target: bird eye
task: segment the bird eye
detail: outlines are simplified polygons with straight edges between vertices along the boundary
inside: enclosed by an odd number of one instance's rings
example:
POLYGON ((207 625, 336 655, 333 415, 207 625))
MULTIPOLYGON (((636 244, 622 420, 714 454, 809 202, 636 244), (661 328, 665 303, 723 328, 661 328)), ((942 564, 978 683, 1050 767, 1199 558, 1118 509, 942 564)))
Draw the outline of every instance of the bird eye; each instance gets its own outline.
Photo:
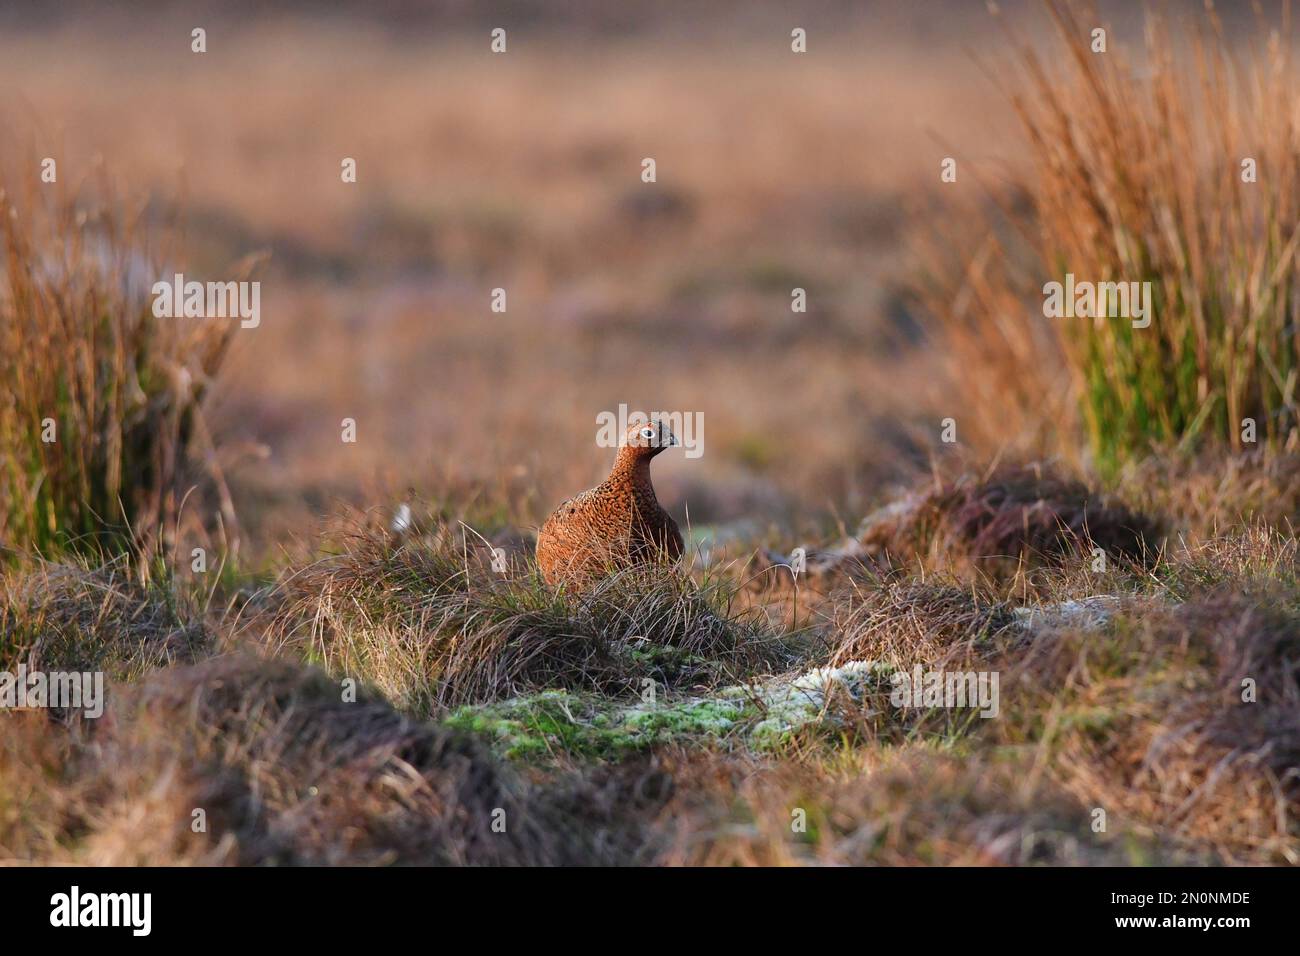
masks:
POLYGON ((640 432, 642 439, 651 440, 655 438, 657 433, 652 427, 645 427, 640 432))

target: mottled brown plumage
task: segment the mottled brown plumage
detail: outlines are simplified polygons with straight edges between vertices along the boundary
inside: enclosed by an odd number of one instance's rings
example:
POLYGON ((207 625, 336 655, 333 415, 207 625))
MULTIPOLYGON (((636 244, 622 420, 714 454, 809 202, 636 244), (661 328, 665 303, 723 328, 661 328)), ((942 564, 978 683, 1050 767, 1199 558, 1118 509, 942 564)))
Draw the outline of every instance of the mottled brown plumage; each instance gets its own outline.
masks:
POLYGON ((614 570, 662 560, 674 561, 682 555, 683 541, 675 521, 658 503, 650 478, 650 460, 667 447, 679 443, 665 424, 640 423, 630 428, 620 449, 609 477, 601 484, 562 503, 545 522, 538 535, 536 558, 543 577, 549 583, 585 584, 614 570))

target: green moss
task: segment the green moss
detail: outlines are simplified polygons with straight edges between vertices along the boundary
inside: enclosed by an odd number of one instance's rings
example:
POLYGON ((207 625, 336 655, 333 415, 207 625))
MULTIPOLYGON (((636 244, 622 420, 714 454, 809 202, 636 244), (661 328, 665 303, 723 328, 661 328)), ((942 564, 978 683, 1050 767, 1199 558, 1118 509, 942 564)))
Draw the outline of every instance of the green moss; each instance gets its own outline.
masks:
POLYGON ((625 714, 624 726, 632 732, 653 738, 683 735, 722 735, 730 732, 750 716, 745 703, 739 700, 705 699, 673 705, 655 705, 625 714))
POLYGON ((546 691, 539 694, 491 705, 461 707, 452 712, 445 722, 450 726, 490 738, 494 746, 509 759, 528 759, 579 748, 584 727, 573 715, 587 706, 578 696, 564 691, 546 691))
POLYGON ((630 705, 553 690, 494 704, 462 707, 452 712, 444 721, 450 726, 487 737, 497 752, 508 759, 534 760, 563 755, 579 757, 613 759, 663 743, 688 739, 701 740, 725 738, 756 716, 742 700, 699 699, 630 705))
POLYGON ((499 753, 512 760, 562 755, 612 759, 664 743, 723 744, 763 751, 777 750, 807 734, 823 734, 832 742, 843 727, 835 712, 828 713, 822 685, 828 680, 860 696, 863 692, 883 693, 886 666, 857 664, 833 671, 813 671, 794 679, 777 677, 765 685, 732 685, 709 697, 659 699, 656 703, 613 701, 593 695, 553 690, 492 704, 460 707, 445 719, 452 726, 488 737, 499 753))

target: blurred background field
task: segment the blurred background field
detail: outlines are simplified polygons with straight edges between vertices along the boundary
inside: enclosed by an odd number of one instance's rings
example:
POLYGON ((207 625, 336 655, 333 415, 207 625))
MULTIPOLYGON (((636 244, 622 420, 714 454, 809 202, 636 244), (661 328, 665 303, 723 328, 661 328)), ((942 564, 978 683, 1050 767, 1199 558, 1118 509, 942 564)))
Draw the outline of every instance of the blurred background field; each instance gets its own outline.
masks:
POLYGON ((802 17, 773 3, 613 9, 601 3, 481 6, 466 4, 297 5, 271 18, 250 7, 143 5, 132 15, 93 8, 74 19, 11 9, 0 37, 7 169, 56 156, 61 186, 92 201, 102 167, 125 200, 147 203, 147 221, 184 224, 177 262, 191 278, 227 279, 244 256, 263 252, 263 326, 237 332, 208 411, 228 455, 244 527, 265 542, 305 526, 335 498, 358 502, 447 482, 510 487, 527 520, 602 476, 608 456, 594 445, 596 413, 628 407, 704 413, 706 454, 696 461, 665 455, 656 467, 664 499, 698 523, 766 515, 781 522, 863 509, 887 483, 925 465, 943 416, 964 412, 936 395, 935 367, 908 304, 909 244, 920 230, 955 236, 962 227, 933 212, 943 155, 960 158, 960 188, 980 202, 975 164, 996 181, 1015 176, 1014 119, 976 60, 994 55, 998 27, 980 4, 811 4, 802 17), (507 55, 490 54, 488 32, 499 20, 510 28, 507 55), (809 30, 809 55, 791 54, 789 31, 796 22, 809 30), (339 443, 341 418, 358 420, 358 444, 339 443), (207 28, 208 53, 190 53, 189 29, 207 28), (341 158, 357 159, 358 183, 340 182, 341 158), (640 160, 657 159, 658 183, 640 182, 640 160), (807 289, 808 313, 790 311, 792 287, 807 289), (508 290, 508 313, 489 311, 494 287, 508 290))
MULTIPOLYGON (((122 12, 91 5, 7 7, 0 39, 7 181, 20 183, 46 155, 59 160, 60 189, 91 205, 105 178, 149 230, 180 236, 167 263, 195 278, 230 279, 251 256, 263 285, 263 327, 237 332, 208 407, 247 530, 264 546, 341 499, 359 503, 450 485, 508 488, 518 519, 537 522, 555 501, 600 478, 608 457, 594 446, 594 415, 619 406, 703 413, 707 454, 700 460, 660 459, 661 492, 677 512, 704 524, 758 514, 793 524, 863 511, 888 483, 927 468, 933 455, 1060 452, 1077 427, 1034 300, 999 299, 997 322, 976 322, 965 353, 926 336, 917 295, 933 270, 961 277, 1009 227, 996 208, 1023 208, 1033 188, 1034 161, 998 78, 1017 55, 1008 27, 1047 60, 1049 82, 1066 82, 1071 67, 1050 46, 1051 19, 1041 5, 931 1, 918 3, 696 4, 290 4, 269 15, 257 5, 143 4, 122 12), (1015 367, 963 391, 943 379, 955 362, 969 379, 981 353, 996 352, 1015 367), (809 30, 809 54, 790 52, 792 24, 809 30), (490 53, 488 32, 508 25, 508 53, 490 53), (937 442, 943 417, 959 422, 957 446, 937 442), (358 444, 339 443, 342 417, 357 419, 358 444), (957 183, 939 182, 944 156, 959 161, 957 183), (190 52, 189 30, 207 29, 207 53, 190 52), (658 183, 640 182, 640 160, 656 158, 658 183), (357 159, 358 183, 340 182, 342 158, 357 159), (807 314, 790 311, 792 288, 807 290, 807 314), (506 314, 489 310, 496 287, 508 293, 506 314)), ((1121 3, 1101 8, 1117 53, 1146 62, 1140 13, 1121 3)), ((1222 10, 1229 34, 1253 23, 1247 4, 1222 10)), ((960 309, 962 289, 946 288, 939 309, 960 309)))

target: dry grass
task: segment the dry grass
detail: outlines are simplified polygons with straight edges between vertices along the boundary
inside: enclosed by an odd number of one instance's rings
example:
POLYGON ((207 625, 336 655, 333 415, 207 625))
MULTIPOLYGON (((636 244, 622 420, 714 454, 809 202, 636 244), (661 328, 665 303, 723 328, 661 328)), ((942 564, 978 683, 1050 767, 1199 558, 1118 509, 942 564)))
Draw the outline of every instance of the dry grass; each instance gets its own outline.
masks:
POLYGON ((869 551, 897 564, 955 568, 973 567, 993 577, 1007 577, 1027 567, 1093 561, 1093 548, 1100 548, 1110 561, 1131 564, 1154 560, 1161 541, 1160 523, 1047 466, 1003 467, 979 478, 968 475, 937 483, 867 518, 858 535, 869 551))
POLYGON ((101 671, 116 679, 135 679, 152 669, 190 663, 210 650, 214 640, 193 601, 169 580, 142 580, 125 560, 95 568, 77 563, 49 563, 33 561, 0 571, 0 670, 13 671, 20 662, 35 671, 101 671))
POLYGON ((1192 862, 1186 855, 1152 840, 1117 834, 1098 836, 1091 831, 1087 805, 1048 783, 1026 786, 1014 763, 945 756, 918 747, 887 754, 870 766, 829 773, 795 765, 772 768, 720 762, 692 768, 663 815, 664 845, 660 860, 670 865, 716 866, 861 865, 1120 865, 1192 862), (794 829, 800 811, 804 830, 794 829))
POLYGON ((413 720, 367 692, 345 701, 341 685, 318 670, 283 661, 238 656, 212 658, 194 667, 174 669, 114 690, 111 708, 102 725, 60 729, 39 716, 9 726, 0 747, 0 860, 92 865, 518 865, 615 864, 644 859, 650 846, 648 825, 672 793, 672 781, 650 761, 554 778, 544 790, 533 787, 464 734, 413 720))
MULTIPOLYGON (((706 603, 708 617, 690 616, 701 592, 670 593, 687 579, 618 580, 580 599, 537 586, 531 567, 497 576, 445 528, 414 540, 395 542, 376 529, 253 601, 239 638, 272 647, 278 659, 212 658, 195 667, 164 667, 114 687, 101 725, 16 722, 0 756, 0 778, 11 797, 0 802, 0 845, 12 858, 122 863, 519 862, 1096 864, 1295 861, 1300 850, 1294 765, 1300 754, 1300 689, 1294 542, 1250 531, 1168 552, 1144 576, 1114 577, 1109 584, 1146 582, 1101 629, 1017 623, 1004 589, 932 575, 858 579, 828 594, 823 629, 833 665, 867 659, 894 666, 997 671, 1002 675, 1001 716, 990 721, 945 708, 900 711, 875 692, 833 708, 846 719, 837 728, 801 735, 767 756, 707 754, 669 739, 650 753, 580 752, 522 778, 439 721, 452 701, 493 700, 541 687, 576 689, 604 700, 631 699, 638 678, 650 672, 692 694, 721 681, 758 681, 775 666, 803 672, 825 654, 812 642, 788 644, 777 661, 736 640, 757 636, 706 603), (478 827, 486 806, 502 806, 523 828, 504 841, 478 827), (1240 702, 1241 677, 1255 679, 1259 703, 1240 702), (360 677, 360 701, 344 701, 344 676, 360 677), (198 806, 209 814, 207 835, 188 828, 198 806), (806 833, 789 829, 795 807, 808 812, 806 833), (300 656, 324 659, 332 674, 301 667, 300 656), (1096 807, 1109 815, 1106 833, 1089 827, 1096 807)), ((1045 568, 1033 599, 1043 606, 1094 592, 1067 569, 1045 568)), ((140 632, 129 614, 91 616, 128 648, 140 632)))
POLYGON ((856 583, 834 597, 832 630, 836 637, 830 661, 836 667, 854 660, 882 661, 894 667, 909 668, 918 662, 932 668, 955 662, 962 656, 970 657, 977 644, 990 642, 1013 626, 1015 619, 1007 604, 950 581, 893 576, 873 585, 856 583))
MULTIPOLYGON (((177 669, 116 691, 112 712, 81 746, 79 799, 71 808, 57 805, 58 784, 38 796, 37 809, 57 819, 58 827, 26 825, 26 842, 43 835, 42 858, 101 865, 277 863, 281 864, 378 863, 533 863, 553 861, 554 847, 520 799, 521 789, 470 740, 411 721, 374 696, 345 703, 339 684, 319 673, 282 662, 217 658, 191 669, 177 669), (506 832, 493 832, 493 810, 506 812, 506 832), (204 810, 207 829, 196 833, 194 810, 204 810)), ((5 779, 31 779, 21 768, 9 767, 5 779)))
POLYGON ((1181 532, 1202 539, 1212 538, 1230 527, 1251 524, 1288 531, 1300 526, 1300 455, 1261 449, 1245 453, 1205 452, 1198 455, 1151 456, 1124 469, 1117 479, 1120 494, 1138 510, 1163 515, 1181 532))
POLYGON ((636 569, 612 574, 590 590, 574 592, 546 587, 531 562, 518 561, 501 571, 493 569, 488 545, 465 527, 442 524, 427 534, 396 543, 384 529, 357 523, 342 540, 342 552, 290 572, 282 586, 283 601, 270 626, 272 644, 320 661, 334 674, 354 676, 378 687, 403 707, 422 713, 465 703, 492 701, 540 688, 596 689, 611 693, 639 691, 643 678, 671 686, 700 681, 712 683, 788 663, 792 655, 784 642, 749 616, 730 614, 728 589, 721 580, 694 581, 688 572, 670 569, 636 569))
POLYGON ((1065 630, 1040 639, 1006 662, 1005 693, 1016 701, 1017 718, 998 728, 1009 743, 1036 746, 1032 780, 1046 774, 1080 798, 1141 831, 1163 833, 1187 846, 1209 847, 1228 862, 1300 863, 1300 833, 1295 824, 1300 795, 1293 767, 1298 728, 1294 703, 1300 690, 1296 667, 1297 620, 1294 609, 1267 597, 1218 591, 1187 605, 1125 616, 1106 634, 1065 630), (1243 678, 1254 678, 1259 689, 1255 703, 1243 702, 1243 678))

